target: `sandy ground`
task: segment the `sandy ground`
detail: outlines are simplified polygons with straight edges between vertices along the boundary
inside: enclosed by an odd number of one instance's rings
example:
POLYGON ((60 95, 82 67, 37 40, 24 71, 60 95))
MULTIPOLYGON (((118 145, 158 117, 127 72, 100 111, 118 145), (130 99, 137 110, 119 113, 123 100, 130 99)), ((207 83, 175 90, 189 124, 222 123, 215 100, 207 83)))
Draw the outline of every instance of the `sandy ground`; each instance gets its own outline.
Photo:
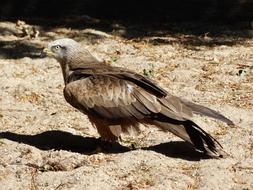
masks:
POLYGON ((60 28, 40 29, 39 37, 32 39, 12 22, 0 22, 0 29, 0 145, 0 189, 30 189, 34 190, 45 189, 105 189, 125 190, 148 189, 185 189, 189 190, 200 189, 240 189, 249 190, 253 188, 253 39, 226 35, 211 37, 207 34, 200 36, 166 33, 152 34, 147 37, 126 39, 118 35, 125 31, 120 29, 111 33, 106 33, 97 30, 60 28), (207 159, 193 150, 191 146, 169 133, 163 133, 152 128, 143 130, 142 135, 126 142, 142 149, 130 150, 119 145, 115 145, 103 152, 96 152, 98 134, 88 121, 86 117, 74 109, 65 102, 62 92, 64 86, 61 71, 57 62, 53 59, 40 57, 40 50, 55 37, 59 38, 67 36, 74 38, 85 46, 100 59, 113 65, 126 67, 141 73, 145 73, 154 79, 172 94, 203 104, 219 111, 232 120, 237 125, 232 127, 220 122, 202 117, 197 117, 193 119, 207 131, 218 139, 230 156, 224 159, 207 159))

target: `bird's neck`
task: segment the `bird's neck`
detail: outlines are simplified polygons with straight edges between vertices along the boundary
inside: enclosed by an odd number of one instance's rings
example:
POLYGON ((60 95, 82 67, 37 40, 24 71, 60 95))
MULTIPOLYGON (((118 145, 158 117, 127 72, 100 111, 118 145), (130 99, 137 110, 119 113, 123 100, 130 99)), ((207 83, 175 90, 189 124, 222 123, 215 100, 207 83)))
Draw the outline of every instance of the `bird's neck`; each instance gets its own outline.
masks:
POLYGON ((82 52, 75 52, 72 56, 68 56, 66 59, 62 60, 58 60, 60 63, 63 75, 65 86, 68 82, 68 79, 71 74, 72 74, 74 70, 79 69, 84 69, 88 67, 88 68, 92 66, 99 65, 103 64, 94 57, 87 51, 82 52), (75 57, 76 53, 79 53, 77 56, 76 55, 75 57))
POLYGON ((71 70, 70 72, 70 69, 68 65, 60 62, 60 64, 62 71, 64 82, 66 86, 67 82, 67 79, 72 72, 71 70))

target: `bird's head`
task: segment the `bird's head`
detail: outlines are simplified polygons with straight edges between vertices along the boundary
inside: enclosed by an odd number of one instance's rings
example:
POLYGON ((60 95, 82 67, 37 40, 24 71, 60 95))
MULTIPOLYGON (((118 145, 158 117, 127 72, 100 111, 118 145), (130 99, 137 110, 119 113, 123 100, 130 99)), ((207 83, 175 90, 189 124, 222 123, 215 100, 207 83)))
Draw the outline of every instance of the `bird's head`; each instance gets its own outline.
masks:
POLYGON ((71 39, 67 38, 62 38, 64 39, 59 39, 51 42, 47 45, 49 46, 42 51, 47 55, 47 56, 52 57, 58 60, 58 61, 62 61, 67 60, 67 59, 71 53, 72 54, 76 49, 78 49, 80 45, 75 41, 71 39))
POLYGON ((90 52, 83 47, 77 42, 74 40, 67 38, 63 38, 51 42, 47 45, 49 46, 42 51, 47 55, 47 56, 52 57, 59 61, 62 67, 71 69, 82 68, 86 65, 97 64, 95 63, 100 63, 95 57, 90 54, 90 52))

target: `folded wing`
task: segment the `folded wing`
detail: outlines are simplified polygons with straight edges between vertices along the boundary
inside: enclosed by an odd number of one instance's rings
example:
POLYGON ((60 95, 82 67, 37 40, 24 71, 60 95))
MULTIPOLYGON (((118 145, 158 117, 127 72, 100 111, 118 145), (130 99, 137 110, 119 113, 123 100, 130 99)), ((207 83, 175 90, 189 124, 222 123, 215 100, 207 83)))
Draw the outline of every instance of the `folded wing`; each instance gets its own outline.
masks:
MULTIPOLYGON (((142 85, 142 82, 134 83, 134 80, 128 80, 123 78, 123 76, 117 77, 116 73, 112 74, 104 73, 103 74, 83 75, 83 77, 77 77, 66 85, 64 92, 66 100, 72 105, 89 116, 94 119, 93 123, 100 125, 101 121, 107 124, 102 127, 106 127, 111 130, 112 134, 118 136, 121 132, 126 131, 130 128, 138 131, 138 123, 144 123, 153 124, 165 131, 169 131, 195 146, 199 150, 205 152, 210 155, 216 155, 220 153, 221 147, 217 141, 194 123, 190 121, 193 113, 191 108, 186 105, 178 98, 168 94, 164 97, 160 97, 153 92, 155 88, 151 87, 150 91, 147 85, 142 85)), ((151 82, 151 86, 156 85, 151 82)))

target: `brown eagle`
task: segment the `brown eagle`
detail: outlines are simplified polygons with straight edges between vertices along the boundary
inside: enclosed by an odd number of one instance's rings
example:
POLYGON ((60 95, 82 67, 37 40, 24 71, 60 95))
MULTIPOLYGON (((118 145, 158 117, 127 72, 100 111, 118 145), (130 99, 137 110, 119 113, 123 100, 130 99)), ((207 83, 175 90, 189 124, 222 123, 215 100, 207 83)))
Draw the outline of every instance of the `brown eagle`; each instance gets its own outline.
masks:
POLYGON ((113 142, 123 133, 140 132, 139 124, 151 124, 166 132, 168 131, 190 143, 198 150, 210 156, 217 157, 221 157, 225 154, 220 143, 191 120, 193 114, 198 114, 214 118, 220 120, 229 124, 233 124, 233 122, 214 110, 185 100, 172 95, 148 78, 127 69, 118 67, 113 67, 100 62, 78 43, 71 39, 65 38, 51 42, 44 50, 48 55, 54 57, 61 65, 65 85, 64 92, 64 96, 67 102, 80 111, 87 115, 92 124, 96 126, 98 132, 102 139, 113 142))

